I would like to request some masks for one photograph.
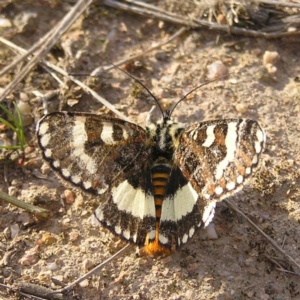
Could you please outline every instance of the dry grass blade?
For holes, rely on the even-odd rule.
[[[282,1],[274,0],[256,0],[257,3],[266,4],[277,6],[289,7],[294,8],[300,8],[300,4],[298,3]]]
[[[300,276],[300,274],[298,274],[294,272],[287,270],[281,265],[277,258],[274,258],[270,256],[265,254],[264,256],[276,265],[277,265],[277,268],[275,268],[279,271],[287,273],[298,276]]]
[[[223,200],[230,208],[245,218],[250,225],[261,235],[273,246],[275,250],[279,251],[289,262],[290,264],[294,266],[300,271],[300,265],[290,256],[269,236],[265,233],[253,222],[241,211],[230,201],[228,199],[224,199],[226,200]],[[298,275],[300,274],[300,273],[295,273]]]
[[[22,56],[24,59],[29,58],[30,50],[28,50],[28,51],[18,46],[2,37],[0,37],[0,42],[11,48],[16,51],[22,54]],[[66,84],[62,81],[60,79],[55,73],[51,71],[51,70],[47,65],[43,59],[41,62],[41,66],[48,72],[49,72],[54,79],[59,83],[61,87],[67,88]]]
[[[18,293],[18,294],[26,297],[26,299],[39,299],[43,300],[47,299],[56,300],[62,300],[63,296],[59,294],[57,295],[51,295],[51,298],[46,296],[51,292],[51,290],[42,286],[34,284],[23,282],[19,282],[21,283],[17,283],[17,287],[8,286],[0,283],[0,287],[1,287],[9,291]]]
[[[23,209],[34,215],[39,219],[45,219],[49,218],[50,213],[49,210],[35,206],[17,199],[17,198],[10,196],[0,191],[0,199],[6,202]]]
[[[110,103],[105,99],[98,94],[83,83],[79,80],[68,74],[67,72],[60,68],[50,63],[44,59],[42,59],[41,63],[46,67],[66,77],[70,80],[71,80],[82,88],[86,93],[90,94],[97,100],[117,115],[121,118],[128,121],[130,120],[121,113]],[[16,50],[21,52],[25,54],[26,50],[22,48],[17,46],[11,42],[9,42],[3,38],[0,38],[0,42],[4,43],[10,47],[12,47]],[[59,82],[63,82],[60,79]]]
[[[51,31],[51,34],[47,34],[47,40],[42,46],[39,51],[36,52],[34,57],[28,63],[8,86],[4,89],[3,93],[0,97],[0,102],[4,100],[14,89],[18,84],[35,65],[46,55],[61,36],[76,20],[84,11],[93,0],[79,0],[77,3],[69,12],[57,26],[55,30]]]
[[[16,59],[11,63],[0,71],[0,76],[2,76],[4,75],[11,70],[18,64],[26,59],[32,54],[40,47],[41,47],[53,32],[55,29],[56,28],[52,28],[42,39],[35,44],[25,53]],[[1,38],[2,40],[2,37]]]
[[[108,6],[139,14],[145,16],[155,18],[179,25],[186,26],[194,28],[200,27],[200,25],[192,21],[187,18],[182,17],[178,15],[166,13],[165,11],[160,10],[158,11],[156,7],[149,4],[145,7],[140,8],[139,6],[135,5],[135,3],[130,4],[126,4],[119,1],[109,0],[104,0],[104,4]]]
[[[300,8],[299,4],[288,3],[277,1],[256,1],[254,6],[240,1],[218,1],[218,4],[210,3],[207,1],[199,1],[194,3],[194,7],[190,9],[190,13],[180,11],[181,6],[174,6],[178,9],[176,13],[169,11],[167,6],[163,9],[143,2],[130,0],[124,1],[108,0],[104,0],[104,4],[119,9],[127,11],[179,25],[194,28],[201,28],[205,27],[213,30],[240,35],[258,37],[263,37],[269,39],[278,38],[288,36],[300,35],[300,17],[299,12],[296,13],[284,10],[288,8]],[[218,16],[223,16],[223,22],[217,20]],[[271,12],[276,17],[270,17]],[[198,11],[198,15],[193,12]],[[203,16],[208,16],[206,20]]]
[[[48,296],[48,295],[51,291],[52,290],[39,285],[23,282],[21,282],[17,284],[19,291],[20,289],[20,294],[28,297],[29,298],[35,297],[32,299],[45,299],[58,300],[62,300],[63,298],[64,297],[60,294]]]

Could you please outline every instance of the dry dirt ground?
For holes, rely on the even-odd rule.
[[[127,65],[126,69],[141,80],[158,97],[163,108],[167,108],[192,89],[207,79],[207,66],[216,61],[222,61],[231,73],[228,79],[211,83],[198,90],[178,106],[173,116],[175,120],[189,124],[211,119],[244,117],[257,120],[266,131],[267,143],[260,169],[245,188],[230,199],[300,264],[300,180],[299,176],[300,152],[300,121],[299,80],[300,66],[299,37],[269,40],[218,33],[205,29],[196,31],[190,30],[172,42]],[[16,195],[21,200],[49,209],[52,217],[45,221],[38,221],[16,207],[0,202],[0,259],[1,263],[0,282],[13,286],[22,281],[58,289],[50,278],[55,278],[66,284],[71,282],[124,246],[123,242],[102,228],[91,226],[89,218],[100,200],[85,195],[79,190],[60,182],[43,163],[34,132],[35,124],[43,114],[42,103],[32,92],[36,91],[45,94],[58,88],[58,83],[40,67],[36,67],[22,82],[11,98],[16,101],[28,101],[33,117],[26,129],[26,135],[31,147],[26,150],[26,161],[24,167],[0,164],[0,190]],[[75,288],[65,299],[274,299],[279,300],[300,299],[300,277],[287,271],[294,271],[288,263],[237,214],[226,207],[225,203],[219,203],[214,221],[218,238],[214,240],[202,239],[201,234],[196,234],[190,242],[176,253],[167,257],[139,257],[134,249],[116,260]],[[155,43],[164,41],[178,30],[177,26],[104,7],[92,5],[51,51],[46,59],[68,70],[76,72],[89,72],[93,69],[145,51]],[[0,29],[2,36],[27,49],[62,18],[72,4],[58,1],[12,1],[1,6],[0,16],[15,23]],[[119,70],[114,69],[95,79],[87,78],[85,82],[135,123],[143,124],[154,102],[147,92]],[[47,101],[49,112],[59,109],[109,114],[109,110],[69,81],[68,86],[60,95]],[[270,74],[263,65],[264,51],[276,51],[279,55],[275,73]],[[0,53],[1,69],[15,58],[15,53],[1,44]],[[0,287],[0,299],[28,299]],[[2,88],[11,81],[11,76],[5,76],[0,82]],[[63,197],[65,190],[70,190],[75,199]],[[9,137],[9,131],[3,131],[1,136]]]

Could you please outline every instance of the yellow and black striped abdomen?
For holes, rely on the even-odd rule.
[[[168,181],[169,177],[169,173],[165,173],[159,172],[161,173],[152,173],[152,181],[154,196],[155,205],[156,217],[156,222],[158,222],[159,223],[161,215],[161,213],[162,203],[166,193],[166,188]]]
[[[163,253],[170,254],[171,250],[163,246],[159,242],[159,228],[162,210],[162,205],[166,194],[167,186],[169,180],[171,168],[168,164],[157,164],[152,167],[151,171],[151,175],[153,192],[155,208],[155,214],[156,218],[155,227],[155,237],[152,241],[148,235],[145,242],[144,252],[150,255],[154,255]]]

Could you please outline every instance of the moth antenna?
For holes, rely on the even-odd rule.
[[[146,119],[146,126],[149,126],[151,123],[151,118],[154,111],[156,107],[157,106],[152,106],[152,107],[149,112]]]
[[[116,65],[112,63],[111,63],[113,66],[134,80],[144,88],[150,95],[153,98],[157,105],[161,113],[163,118],[165,117],[164,111],[163,110],[159,102],[152,92],[138,79],[134,76],[126,71],[122,69]]]
[[[169,112],[168,110],[167,117],[171,117],[171,116],[175,109],[178,105],[180,103],[185,99],[187,99],[185,98],[196,90],[206,85],[219,80],[224,78],[230,75],[232,73],[229,73],[225,75],[217,78],[213,80],[208,81],[194,88],[190,91],[177,102]]]

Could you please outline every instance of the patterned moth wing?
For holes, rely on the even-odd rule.
[[[155,205],[152,191],[150,165],[151,144],[144,129],[134,124],[115,118],[92,114],[76,112],[55,112],[42,117],[37,126],[37,138],[44,158],[56,173],[61,178],[80,188],[84,191],[96,195],[102,195],[99,208],[94,213],[94,219],[109,229],[115,234],[142,247],[145,243],[146,236],[152,236],[155,231]]]
[[[85,191],[96,195],[100,195],[111,189],[111,184],[123,180],[141,168],[144,162],[149,157],[149,151],[145,144],[146,138],[146,134],[144,129],[134,124],[118,119],[92,114],[84,113],[54,112],[43,117],[39,122],[37,128],[37,132],[38,142],[44,158],[52,168],[60,177]]]
[[[170,121],[166,125],[173,148],[173,165],[168,186],[170,192],[166,194],[162,204],[162,212],[159,229],[159,243],[168,246],[172,244],[171,239],[175,240],[176,247],[186,243],[202,225],[206,227],[211,221],[213,217],[216,203],[238,191],[256,168],[265,143],[265,133],[256,121],[244,119],[225,119],[198,123],[186,128]],[[172,185],[174,176],[180,183],[174,189]],[[164,139],[168,141],[168,133]]]
[[[212,201],[220,201],[241,189],[244,183],[258,166],[260,156],[264,148],[266,138],[263,130],[256,121],[245,119],[224,119],[204,122],[190,126],[183,132],[178,141],[175,153],[176,161],[184,175],[188,180],[199,196],[208,204]]]

